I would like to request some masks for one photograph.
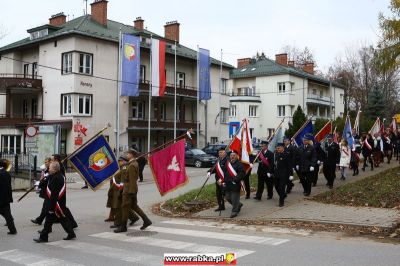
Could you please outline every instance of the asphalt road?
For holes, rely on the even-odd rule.
[[[0,265],[163,265],[163,253],[197,253],[238,252],[238,265],[387,265],[399,265],[400,257],[398,245],[377,242],[361,238],[348,238],[330,233],[314,233],[302,230],[290,230],[264,226],[237,226],[209,221],[188,221],[184,219],[170,219],[153,215],[149,209],[151,205],[199,186],[204,182],[206,169],[187,168],[190,183],[165,197],[160,196],[146,169],[144,182],[139,184],[139,204],[145,208],[154,224],[144,232],[138,229],[140,224],[131,228],[125,234],[114,234],[107,223],[103,222],[109,211],[105,208],[107,185],[95,192],[80,189],[81,183],[69,184],[67,192],[67,203],[79,225],[76,231],[77,239],[72,241],[62,241],[65,233],[59,224],[54,225],[47,244],[36,244],[31,240],[39,235],[35,232],[42,227],[30,223],[30,219],[35,218],[39,213],[43,201],[33,192],[21,202],[12,204],[12,209],[18,232],[17,236],[8,236],[6,227],[0,228]],[[23,193],[14,193],[15,200]]]

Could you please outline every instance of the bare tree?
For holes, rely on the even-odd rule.
[[[288,54],[288,60],[293,61],[295,66],[300,68],[305,64],[311,62],[313,62],[315,67],[317,66],[315,60],[314,56],[310,49],[306,47],[302,50],[298,47],[290,45],[286,45],[281,49],[283,52]]]

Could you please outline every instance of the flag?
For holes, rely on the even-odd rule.
[[[276,147],[278,143],[283,142],[284,135],[282,127],[280,126],[275,133],[268,146],[268,150],[272,151],[270,152],[275,152]]]
[[[151,80],[152,92],[152,96],[164,96],[166,85],[165,62],[166,41],[156,39],[152,39],[151,50],[152,59],[151,60],[151,69],[152,67],[151,73],[152,75]]]
[[[336,130],[336,126],[333,132],[333,142],[338,143],[338,134]]]
[[[295,144],[296,142],[297,146],[300,146],[302,144],[302,140],[305,135],[308,134],[312,134],[313,132],[313,127],[311,119],[308,119],[303,125],[296,133],[296,134],[291,138],[295,140]]]
[[[380,133],[381,127],[380,118],[378,117],[373,125],[369,131],[369,132],[373,137],[375,133]]]
[[[326,136],[326,135],[331,133],[332,131],[332,122],[330,121],[328,121],[320,131],[314,137],[316,142],[321,142]]]
[[[72,165],[76,170],[80,176],[84,179],[93,190],[97,190],[107,179],[115,174],[119,169],[118,163],[112,150],[107,141],[103,135],[100,135],[94,139],[80,148],[76,153],[72,155],[69,159]]]
[[[185,185],[188,181],[185,168],[185,140],[183,139],[149,156],[149,165],[151,169],[155,182],[161,195],[164,196],[165,194],[174,190],[181,186]]]
[[[353,151],[354,149],[354,139],[352,134],[352,130],[351,123],[349,115],[347,115],[346,118],[345,125],[343,130],[342,139],[343,139],[347,140],[349,148],[350,147]]]
[[[121,96],[139,96],[139,90],[140,68],[140,37],[127,34],[122,34],[121,40],[120,51],[121,57]]]
[[[211,93],[210,72],[210,61],[209,50],[199,48],[198,55],[199,60],[198,65],[199,71],[198,69],[199,81],[199,100],[210,100],[211,98]]]
[[[360,116],[361,111],[358,111],[357,114],[354,124],[354,127],[353,127],[355,130],[357,134],[359,134],[359,130]]]
[[[390,123],[390,128],[392,132],[397,132],[397,122],[394,116],[392,119],[391,125]]]
[[[233,151],[238,154],[239,158],[239,159],[242,163],[246,171],[248,169],[251,162],[250,161],[249,155],[252,153],[253,149],[251,141],[250,131],[248,125],[248,121],[249,120],[245,119],[242,121],[243,125],[239,133],[235,136],[229,147],[230,150]]]

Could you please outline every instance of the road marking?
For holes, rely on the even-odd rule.
[[[14,250],[11,250],[0,252],[0,260],[6,260],[15,263],[24,265],[35,266],[60,266],[58,265],[65,266],[84,266],[81,264],[66,261],[59,259],[48,257],[43,256],[36,254],[28,252],[26,252],[16,249],[12,249]]]
[[[132,263],[144,265],[160,265],[161,261],[160,257],[140,252],[133,251],[115,248],[107,246],[83,242],[75,241],[66,242],[66,241],[47,242],[48,246],[49,245],[58,247],[68,249],[76,250],[80,252],[92,254],[120,260]]]
[[[198,244],[190,242],[178,241],[166,239],[162,239],[150,237],[134,237],[123,234],[119,234],[108,232],[90,235],[92,237],[115,240],[132,243],[139,243],[143,245],[147,245],[178,250],[182,250],[197,253],[220,253],[235,252],[239,258],[253,253],[256,251],[240,249],[234,249],[230,247],[217,246]]]
[[[254,226],[248,225],[250,226],[245,226],[228,223],[223,223],[208,221],[195,220],[179,219],[170,220],[162,221],[162,223],[169,224],[181,225],[196,226],[218,228],[225,230],[226,229],[242,230],[249,231],[255,231],[259,232],[259,231],[267,233],[292,234],[304,236],[308,236],[311,234],[311,230],[295,229],[290,229],[278,227]]]
[[[174,228],[151,226],[145,230],[156,232],[170,234],[181,235],[185,236],[206,238],[224,240],[239,242],[252,243],[257,244],[272,245],[274,246],[282,244],[289,241],[289,239],[273,238],[269,237],[249,236],[251,235],[232,234],[215,232],[211,232],[203,231]],[[130,229],[135,229],[135,227],[130,227]]]

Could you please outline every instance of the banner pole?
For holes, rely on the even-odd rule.
[[[119,63],[117,73],[117,88],[116,117],[116,156],[119,157],[120,139],[120,105],[121,85],[122,74],[121,67],[121,61],[122,55],[121,57],[122,34],[121,29],[120,27],[119,36],[119,42],[118,59]]]
[[[319,132],[314,135],[316,136],[320,133],[321,133],[324,128],[330,123],[331,123],[331,122],[330,118],[329,121],[321,128]]]
[[[153,85],[152,80],[153,76],[152,75],[152,49],[153,41],[152,36],[151,34],[151,38],[150,57],[150,61],[149,65],[150,67],[150,71],[151,77],[149,86],[148,103],[148,141],[147,145],[148,151],[149,153],[151,146],[150,142],[151,134],[151,128],[150,130],[151,124],[151,103],[152,89]]]
[[[298,131],[292,136],[291,140],[295,139],[300,132],[302,130],[303,130],[308,123],[309,122],[311,121],[312,117],[307,120],[306,121]]]
[[[177,76],[176,78],[177,72],[177,43],[175,39],[174,48],[175,48],[174,51],[174,139],[176,138],[177,128],[177,107],[177,86],[176,81],[177,83]]]
[[[197,44],[197,92],[196,109],[196,146],[198,149],[199,145],[200,132],[199,117],[200,117],[199,114],[199,77],[200,72],[199,69],[199,47]]]

